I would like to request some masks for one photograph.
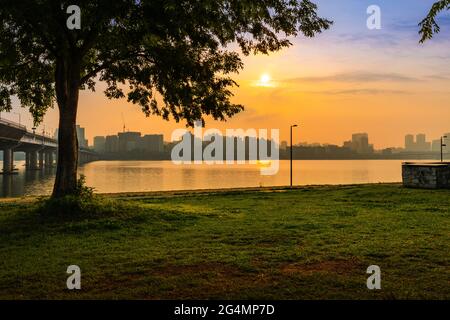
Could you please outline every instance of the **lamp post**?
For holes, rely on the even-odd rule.
[[[443,140],[447,138],[447,136],[443,136],[441,137],[440,150],[441,162],[443,162],[443,147],[447,146],[446,145]]]
[[[295,127],[297,127],[299,126],[295,124],[290,126],[290,188],[294,187],[293,186],[293,172],[292,168],[293,158],[293,144],[292,140],[293,130],[291,130]]]

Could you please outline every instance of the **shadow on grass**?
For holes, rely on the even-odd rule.
[[[126,230],[144,228],[148,231],[152,231],[153,235],[163,232],[174,231],[194,223],[199,217],[192,215],[185,215],[176,210],[165,210],[149,208],[139,203],[131,203],[126,201],[116,200],[96,195],[87,200],[74,197],[68,197],[56,200],[47,198],[41,198],[37,201],[28,203],[24,205],[16,203],[6,203],[0,204],[0,209],[3,213],[0,217],[0,237],[2,244],[6,246],[12,241],[45,234],[68,234],[72,233],[79,234],[97,232],[107,232],[122,229]]]

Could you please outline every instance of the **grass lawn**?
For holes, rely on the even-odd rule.
[[[42,217],[34,211],[35,201],[30,199],[0,200],[0,299],[89,299],[93,298],[158,299],[420,299],[450,299],[450,191],[406,189],[394,184],[306,187],[293,190],[271,189],[219,192],[163,193],[107,196],[115,199],[117,208],[107,215],[88,217]],[[73,264],[80,266],[82,273],[82,291],[66,290],[67,267]],[[366,288],[367,267],[374,264],[380,266],[382,289],[371,291]]]

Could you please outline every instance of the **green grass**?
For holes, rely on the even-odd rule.
[[[117,207],[104,215],[76,217],[44,217],[36,213],[34,200],[0,201],[0,299],[137,299],[414,299],[450,299],[450,191],[405,189],[398,185],[381,185],[305,187],[293,190],[258,190],[221,192],[121,195],[106,204]],[[82,273],[82,291],[66,290],[67,267],[73,264],[80,266]],[[367,268],[371,264],[379,265],[382,273],[382,290],[369,291],[366,286]]]

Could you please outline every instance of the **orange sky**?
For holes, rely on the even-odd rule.
[[[352,0],[344,0],[349,6],[349,10],[356,10],[359,18],[349,24],[347,16],[326,7],[327,2],[321,1],[325,15],[336,21],[333,29],[313,39],[293,38],[294,46],[269,56],[253,56],[244,58],[245,69],[235,77],[240,85],[233,100],[246,106],[246,111],[225,123],[208,121],[207,128],[253,128],[280,129],[281,140],[288,140],[290,123],[297,123],[301,126],[296,130],[295,141],[341,144],[356,132],[367,132],[371,143],[377,148],[403,145],[404,135],[408,133],[426,133],[429,140],[438,138],[442,134],[450,131],[450,53],[449,28],[443,28],[441,36],[424,45],[419,45],[416,25],[425,14],[427,6],[414,7],[415,11],[402,16],[385,8],[382,30],[368,30],[365,25],[366,13]],[[127,130],[145,133],[163,133],[167,142],[173,130],[185,126],[153,117],[147,119],[137,106],[132,105],[123,100],[109,100],[102,94],[102,85],[98,85],[96,93],[81,92],[78,123],[86,128],[87,136],[91,144],[93,136],[114,134],[122,130],[122,112]],[[47,115],[44,122],[47,131],[53,131],[57,126],[57,110],[52,110]],[[22,123],[31,126],[31,117],[22,110]],[[2,117],[18,121],[16,113],[8,114],[2,113]],[[263,75],[270,77],[270,81],[260,84],[260,80]]]

